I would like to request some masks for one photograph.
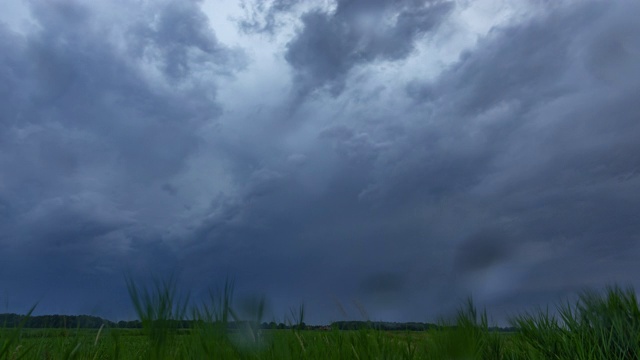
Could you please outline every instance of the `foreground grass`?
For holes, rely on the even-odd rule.
[[[187,299],[177,299],[174,282],[157,283],[150,289],[142,288],[130,281],[128,285],[133,304],[143,325],[143,329],[23,329],[19,327],[0,330],[0,359],[198,359],[205,358],[228,359],[640,359],[640,312],[634,290],[611,287],[602,293],[584,291],[575,303],[566,303],[557,307],[557,317],[546,311],[523,314],[513,319],[513,325],[519,329],[510,335],[490,330],[486,312],[478,312],[471,301],[459,311],[455,320],[439,328],[423,332],[390,332],[368,329],[352,331],[307,331],[299,327],[287,330],[263,330],[258,328],[264,309],[264,302],[257,301],[252,319],[240,319],[233,309],[232,284],[227,284],[222,291],[200,307],[187,309]],[[175,320],[196,319],[190,329],[179,329]],[[227,322],[247,320],[241,329],[228,330]],[[303,323],[305,309],[301,307],[296,316],[298,322]]]

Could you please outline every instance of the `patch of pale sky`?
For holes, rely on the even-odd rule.
[[[3,23],[13,31],[21,34],[25,34],[29,32],[29,28],[33,26],[33,21],[26,3],[22,0],[4,0],[0,6],[0,23]]]
[[[436,33],[420,41],[416,45],[417,49],[416,56],[407,59],[407,67],[412,69],[409,76],[423,80],[434,79],[449,66],[457,61],[462,53],[471,49],[477,44],[479,40],[488,35],[491,29],[523,21],[534,15],[536,11],[531,1],[527,0],[510,1],[506,0],[461,0],[456,3],[456,7],[453,13],[440,27]]]
[[[479,39],[487,35],[492,28],[506,25],[515,21],[520,21],[533,14],[531,1],[525,0],[515,1],[501,1],[479,0],[477,1],[459,1],[454,13],[441,27],[437,33],[428,36],[418,42],[416,55],[397,63],[377,62],[352,70],[348,80],[363,80],[354,86],[358,88],[372,89],[371,97],[376,92],[386,98],[403,92],[400,88],[410,81],[416,79],[433,79],[451,64],[455,62],[463,51],[473,48]],[[241,34],[234,19],[242,17],[242,10],[237,2],[226,0],[208,0],[203,3],[202,8],[209,18],[219,40],[226,45],[242,47],[251,58],[249,67],[233,78],[222,80],[217,99],[224,104],[226,115],[221,119],[222,123],[232,122],[238,126],[242,126],[237,117],[247,117],[255,109],[246,109],[247,99],[260,99],[260,106],[275,106],[286,92],[291,84],[290,72],[284,57],[285,46],[296,26],[295,15],[289,14],[291,18],[287,28],[270,38],[263,34]],[[324,7],[330,12],[332,2],[325,2]],[[307,8],[301,7],[297,12],[303,12]],[[375,76],[367,78],[365,74],[374,74]],[[395,84],[393,89],[388,84]]]
[[[270,38],[261,34],[244,34],[239,31],[236,20],[243,15],[238,1],[218,0],[207,0],[202,5],[203,12],[209,17],[210,23],[219,41],[227,46],[240,47],[249,58],[248,67],[231,78],[220,79],[217,100],[224,105],[224,115],[218,120],[226,127],[232,127],[245,126],[245,120],[250,120],[251,116],[262,109],[272,107],[282,100],[282,94],[288,91],[290,84],[290,72],[284,58],[284,47],[288,39],[283,39],[282,36]],[[254,105],[250,107],[246,107],[249,102]]]
[[[180,199],[180,203],[186,213],[193,214],[197,214],[208,209],[210,205],[210,201],[215,198],[218,194],[223,193],[229,195],[233,195],[237,193],[237,185],[224,166],[223,162],[218,159],[217,151],[203,144],[203,147],[197,155],[192,156],[189,160],[186,171],[175,177],[173,185],[177,186],[178,190],[176,196]]]
[[[416,79],[422,80],[435,78],[442,71],[457,60],[461,53],[474,47],[479,39],[485,36],[494,28],[525,20],[534,13],[531,8],[531,3],[523,0],[518,2],[506,1],[499,2],[482,0],[470,2],[461,2],[452,17],[445,22],[436,34],[425,37],[418,45],[417,55],[401,61],[390,62],[386,61],[376,62],[352,69],[346,82],[347,86],[343,94],[335,99],[330,99],[331,108],[335,110],[333,114],[327,114],[327,99],[323,97],[312,98],[301,110],[308,121],[295,132],[295,136],[291,136],[287,142],[289,147],[300,150],[312,146],[316,134],[323,128],[341,124],[346,124],[357,129],[362,126],[371,130],[370,124],[355,124],[353,118],[365,119],[369,122],[387,117],[396,119],[398,114],[394,114],[393,109],[402,108],[398,103],[408,100],[402,96],[404,87],[409,82]],[[370,112],[368,116],[352,116],[363,112]],[[313,113],[322,113],[325,118],[314,117]],[[377,97],[378,101],[368,101]]]
[[[245,41],[244,37],[239,34],[236,24],[232,19],[242,15],[241,9],[238,1],[232,0],[205,0],[201,6],[202,11],[204,12],[209,19],[210,25],[214,30],[218,40],[228,46],[243,46]]]

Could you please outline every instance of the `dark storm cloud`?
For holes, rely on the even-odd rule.
[[[455,265],[462,271],[475,271],[490,267],[495,264],[507,259],[512,255],[509,249],[517,239],[510,238],[499,230],[483,229],[469,237],[459,244],[456,250]]]
[[[216,100],[216,76],[231,74],[244,64],[241,53],[218,42],[197,2],[171,1],[149,4],[111,4],[101,8],[83,2],[67,1],[29,2],[34,25],[27,34],[18,34],[4,26],[0,26],[0,140],[0,214],[0,241],[5,259],[1,275],[4,286],[16,285],[15,298],[36,302],[45,292],[55,299],[61,296],[47,284],[67,283],[59,288],[82,299],[83,284],[98,280],[107,288],[121,288],[123,271],[128,268],[140,276],[149,271],[168,272],[175,262],[175,256],[160,239],[166,230],[155,225],[155,218],[166,218],[159,209],[163,191],[176,195],[178,189],[168,184],[172,177],[183,170],[187,160],[198,148],[200,127],[214,122],[222,110]],[[86,304],[99,302],[99,294],[87,294]],[[54,299],[41,311],[57,311]],[[31,290],[17,285],[29,277]]]
[[[406,58],[414,48],[414,42],[421,36],[435,29],[443,21],[453,8],[453,2],[445,1],[359,1],[346,0],[338,2],[334,12],[328,13],[316,9],[303,15],[303,29],[287,46],[286,60],[295,69],[295,89],[301,97],[316,89],[327,86],[333,95],[340,95],[345,85],[345,77],[353,67],[375,61],[394,61]]]
[[[455,190],[469,192],[495,220],[503,219],[503,226],[518,233],[517,245],[523,253],[504,256],[504,246],[482,245],[483,251],[474,251],[474,244],[461,243],[458,258],[465,267],[483,267],[498,260],[527,259],[527,243],[545,244],[549,249],[546,260],[538,264],[515,266],[524,268],[519,290],[529,293],[530,287],[539,287],[547,279],[546,289],[560,292],[577,284],[594,285],[609,281],[634,282],[632,278],[617,270],[623,265],[636,268],[624,252],[637,253],[640,230],[633,219],[639,211],[636,193],[638,189],[638,143],[640,110],[637,99],[638,82],[634,80],[640,72],[638,64],[640,43],[629,36],[639,29],[624,12],[638,5],[626,2],[613,6],[603,2],[592,2],[568,7],[523,26],[496,29],[474,50],[463,55],[456,65],[432,82],[419,86],[414,82],[407,88],[411,96],[451,124],[440,129],[439,140],[446,136],[461,144],[456,150],[468,163],[457,167],[449,154],[442,159],[460,172],[444,184],[451,189],[462,178],[467,186]],[[399,179],[411,178],[412,170],[404,170]],[[616,51],[602,52],[604,44],[612,44]],[[482,258],[468,258],[467,251]]]
[[[24,54],[24,50],[25,44],[21,42],[19,35],[12,32],[0,21],[0,47],[4,50],[0,58],[0,64],[2,71],[3,82],[0,86],[0,94],[2,101],[0,101],[0,111],[4,114],[16,114],[20,106],[23,106],[26,101],[26,94],[28,90],[21,86],[29,71],[23,64],[22,58],[19,54]],[[8,139],[8,127],[19,120],[14,117],[6,116],[2,116],[0,123],[0,138],[4,144]]]
[[[407,88],[408,93],[418,101],[441,101],[454,106],[460,111],[469,112],[463,115],[477,115],[501,103],[518,102],[518,106],[524,107],[533,106],[532,102],[540,102],[552,100],[569,91],[575,91],[574,84],[568,84],[560,81],[571,69],[575,49],[571,47],[575,40],[575,33],[579,32],[585,21],[594,20],[603,4],[575,10],[580,13],[571,17],[553,13],[546,22],[534,22],[525,27],[518,27],[506,29],[494,28],[478,48],[462,54],[458,62],[435,84],[425,84],[411,83]],[[455,104],[446,96],[455,91]],[[509,41],[500,41],[508,36]],[[490,40],[495,37],[499,38],[495,41]],[[554,61],[547,60],[554,57]]]
[[[278,289],[291,298],[306,297],[315,308],[330,312],[332,307],[317,299],[328,297],[326,288],[335,292],[336,297],[361,299],[371,316],[391,313],[409,318],[458,305],[451,301],[473,293],[479,301],[497,308],[509,303],[533,305],[528,299],[556,300],[561,295],[587,285],[601,285],[608,282],[635,282],[628,269],[638,270],[631,254],[638,254],[638,167],[640,110],[637,99],[640,43],[631,35],[639,30],[629,10],[638,6],[628,1],[612,6],[598,1],[559,7],[523,23],[495,29],[432,82],[414,80],[407,89],[415,104],[396,110],[403,121],[373,121],[354,112],[338,117],[337,124],[320,129],[301,166],[285,163],[286,153],[270,153],[240,196],[216,203],[211,212],[216,214],[200,226],[214,231],[196,235],[210,238],[211,251],[200,247],[184,256],[194,260],[223,249],[230,259],[243,259],[237,264],[220,259],[226,265],[212,268],[230,268],[251,286]],[[327,65],[329,52],[308,52],[317,56],[295,68],[296,74],[307,71],[316,85],[345,80],[341,77],[356,61],[348,46],[334,45],[335,67]],[[309,29],[329,28],[350,16],[346,3],[333,14],[311,12],[304,18],[305,29],[289,44],[289,54],[308,36],[334,38]],[[405,50],[380,50],[372,44],[368,60],[406,56]],[[611,41],[617,50],[604,57],[599,51]],[[390,304],[405,310],[405,315],[389,312]]]
[[[30,4],[40,29],[24,35],[0,28],[0,96],[0,244],[10,260],[0,263],[3,286],[16,290],[21,303],[51,298],[46,311],[93,312],[127,315],[107,307],[126,306],[126,294],[112,294],[123,287],[122,272],[127,270],[138,279],[175,272],[196,298],[229,276],[235,279],[239,293],[264,293],[272,305],[269,312],[279,322],[293,305],[306,302],[311,324],[367,314],[374,320],[432,320],[471,293],[490,310],[553,301],[568,291],[615,281],[637,283],[640,200],[640,122],[640,47],[637,3],[589,1],[540,9],[539,14],[492,30],[431,81],[411,76],[424,73],[408,58],[426,33],[437,34],[438,24],[457,15],[452,3],[415,1],[339,1],[331,14],[314,9],[303,15],[301,28],[284,49],[294,81],[293,93],[283,93],[272,107],[241,117],[264,99],[246,99],[238,106],[217,103],[218,79],[252,64],[218,41],[194,1],[131,5],[126,16],[110,18],[91,6],[66,1]],[[279,14],[295,11],[292,2],[278,1],[257,8],[268,18],[245,33],[277,31]],[[370,72],[365,86],[348,76],[354,68],[380,61],[398,61],[391,74]],[[280,121],[279,105],[300,104],[296,126]],[[62,311],[65,295],[86,300]],[[326,87],[332,91],[307,98],[309,92]],[[382,84],[390,79],[409,79],[406,84]]]

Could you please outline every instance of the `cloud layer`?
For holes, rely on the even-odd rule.
[[[510,310],[546,303],[579,288],[617,282],[637,285],[640,196],[640,101],[640,44],[636,2],[589,1],[539,5],[522,0],[486,32],[468,33],[493,16],[478,17],[485,2],[447,1],[338,1],[327,6],[282,1],[245,3],[249,18],[236,16],[233,7],[224,8],[236,28],[224,43],[203,2],[181,1],[91,3],[61,0],[28,3],[29,19],[20,27],[0,23],[0,243],[7,260],[0,263],[0,280],[12,303],[30,304],[42,298],[41,312],[91,312],[116,318],[130,316],[123,278],[125,272],[142,279],[175,272],[197,296],[232,274],[242,294],[266,293],[276,320],[303,300],[309,306],[312,322],[327,322],[347,315],[358,319],[362,307],[372,319],[431,321],[455,307],[469,293],[504,320]]]

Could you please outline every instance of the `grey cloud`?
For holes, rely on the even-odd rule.
[[[303,2],[299,0],[276,0],[269,2],[262,0],[254,0],[250,1],[242,0],[242,7],[245,11],[244,17],[237,20],[240,30],[245,33],[264,33],[272,35],[284,24],[278,18],[281,14],[290,12],[298,5]]]
[[[295,90],[302,97],[316,89],[327,86],[333,95],[341,93],[345,85],[345,77],[353,67],[379,60],[395,61],[407,57],[414,48],[414,43],[421,35],[434,30],[453,8],[453,3],[446,1],[401,1],[397,2],[379,1],[345,1],[338,2],[335,12],[327,13],[317,10],[306,13],[302,19],[304,27],[301,31],[287,46],[286,59],[295,71]]]
[[[530,108],[532,101],[548,101],[574,89],[567,89],[568,84],[562,82],[562,77],[571,67],[570,51],[573,38],[571,29],[579,22],[592,20],[596,10],[587,7],[574,16],[566,17],[555,15],[545,21],[535,21],[528,26],[493,30],[474,50],[462,55],[459,61],[448,71],[447,75],[439,78],[436,84],[427,83],[422,86],[414,82],[407,87],[408,94],[419,101],[440,101],[444,103],[452,103],[443,95],[456,91],[454,106],[460,111],[472,115],[476,115],[502,102],[518,101],[521,107]],[[546,61],[552,57],[556,61]]]
[[[0,86],[0,96],[5,101],[0,101],[0,111],[5,115],[0,118],[0,138],[4,144],[8,139],[8,129],[19,120],[15,117],[10,116],[7,114],[17,114],[19,110],[27,101],[27,91],[24,87],[24,80],[27,76],[30,70],[23,62],[20,54],[24,54],[24,43],[19,35],[11,32],[4,24],[0,23],[0,48],[5,49],[0,56],[0,68],[2,71],[3,82]]]
[[[36,301],[50,288],[45,284],[59,282],[62,276],[79,297],[83,284],[100,278],[106,288],[123,290],[122,271],[129,266],[138,275],[157,270],[166,274],[177,259],[164,239],[171,230],[158,225],[175,216],[169,212],[184,208],[179,200],[171,201],[169,196],[160,196],[163,188],[179,197],[176,188],[166,187],[183,171],[190,157],[197,152],[201,137],[198,131],[201,127],[215,122],[221,113],[221,106],[216,101],[217,78],[236,73],[242,66],[242,54],[218,42],[197,2],[132,3],[104,4],[117,8],[117,19],[109,11],[101,12],[98,5],[71,1],[28,2],[35,25],[25,34],[12,33],[7,27],[0,27],[0,166],[0,240],[6,255],[16,259],[5,263],[2,279],[25,272],[34,289],[44,289],[41,293],[18,286],[14,297]],[[158,20],[149,26],[145,21],[154,17]],[[98,300],[87,293],[87,303]],[[125,50],[134,48],[141,51],[137,54]]]
[[[378,274],[373,274],[365,278],[361,283],[361,290],[366,298],[374,298],[376,302],[383,303],[392,303],[398,300],[397,298],[401,296],[404,291],[406,291],[405,286],[405,276],[395,273],[382,273]]]
[[[231,66],[225,51],[197,16],[183,37],[163,32],[161,22],[149,26],[126,20],[125,49],[144,49],[123,55],[89,28],[74,46],[65,45],[85,23],[100,23],[91,7],[51,16],[71,17],[69,29],[62,21],[45,32],[22,36],[0,31],[0,45],[12,51],[0,52],[1,82],[0,169],[12,170],[0,173],[0,240],[16,261],[0,263],[1,274],[22,272],[39,289],[66,280],[64,290],[78,298],[88,283],[118,289],[122,267],[141,277],[148,273],[168,274],[177,269],[184,286],[198,294],[232,276],[241,293],[262,292],[273,302],[272,315],[279,321],[292,305],[305,301],[312,323],[338,319],[335,300],[351,309],[354,298],[374,320],[434,320],[472,292],[481,305],[497,310],[548,303],[570,290],[617,281],[637,284],[639,190],[639,68],[636,12],[636,3],[589,1],[549,8],[529,21],[494,30],[431,82],[416,78],[400,95],[386,88],[346,90],[340,97],[305,97],[309,118],[299,114],[296,126],[279,122],[280,112],[266,109],[248,120],[229,110],[216,133],[198,134],[202,127],[218,119],[224,104],[216,103],[216,78],[202,77],[199,69],[214,60],[213,68]],[[449,2],[340,2],[332,14],[313,11],[306,13],[301,31],[286,48],[298,88],[309,92],[325,86],[338,90],[351,69],[375,61],[391,61],[406,58],[420,35],[435,30],[439,19],[451,12]],[[418,18],[386,23],[386,34],[358,30],[369,20],[413,15]],[[167,8],[150,5],[166,24],[182,24],[198,7],[178,5],[182,20],[161,16]],[[43,295],[10,278],[7,286],[19,289],[21,302]],[[94,291],[111,301],[107,289]],[[48,294],[62,303],[63,295]],[[283,104],[292,99],[283,93]]]
[[[466,52],[448,72],[433,83],[412,82],[407,87],[407,93],[418,101],[435,102],[445,106],[455,106],[458,111],[477,115],[499,104],[515,102],[525,111],[542,102],[550,102],[567,94],[574,93],[587,84],[589,78],[584,78],[577,82],[566,77],[575,76],[585,65],[589,71],[588,76],[606,77],[605,73],[619,74],[638,71],[638,66],[632,59],[638,57],[638,41],[628,36],[634,31],[633,26],[626,20],[619,24],[610,23],[611,18],[620,16],[619,11],[602,2],[595,1],[580,5],[575,4],[561,11],[551,13],[543,20],[535,19],[526,26],[522,26],[493,29],[487,38],[482,40],[473,51]],[[455,104],[441,95],[455,90]],[[585,29],[584,24],[590,22],[596,23],[593,29]],[[612,47],[613,51],[602,51],[607,47]],[[604,12],[608,19],[603,19]]]
[[[73,246],[72,240],[89,239],[95,238],[131,224],[130,220],[125,217],[119,217],[113,207],[107,207],[107,202],[101,199],[94,199],[88,196],[83,197],[61,198],[48,199],[42,202],[35,208],[24,214],[25,228],[32,229],[29,234],[43,240],[57,242],[57,246]]]
[[[385,222],[398,233],[409,228],[421,235],[413,243],[409,234],[401,243],[419,253],[424,250],[424,262],[440,257],[439,266],[450,269],[409,281],[428,283],[443,294],[460,295],[475,288],[463,274],[479,272],[488,286],[515,287],[527,294],[532,291],[560,294],[575,284],[595,285],[614,280],[630,281],[629,277],[614,270],[626,266],[636,269],[634,263],[620,249],[637,254],[638,229],[633,218],[637,211],[637,146],[639,109],[636,102],[638,63],[633,61],[638,39],[628,37],[637,27],[628,12],[637,5],[628,2],[610,6],[598,1],[565,7],[525,24],[495,30],[435,81],[415,90],[423,116],[412,122],[382,149],[362,148],[361,154],[375,155],[367,167],[359,167],[349,172],[364,201],[374,206],[384,204],[386,210],[371,216],[371,223]],[[357,133],[375,133],[375,128],[361,125],[360,130],[342,126],[323,131],[321,138],[333,140],[338,152],[348,149]],[[626,79],[615,68],[595,69],[590,65],[601,48],[603,36],[620,45],[606,64],[621,64]],[[546,250],[528,260],[527,244],[545,244]],[[413,212],[424,215],[425,228],[401,218]],[[496,228],[495,240],[484,239],[485,235],[469,236],[488,226]],[[382,231],[368,238],[371,248],[385,242]],[[567,275],[545,286],[543,279],[555,271]],[[412,263],[414,258],[395,249],[386,251]],[[510,293],[501,291],[485,299],[496,302]],[[511,269],[509,278],[495,275],[501,269]],[[428,273],[434,267],[424,266],[413,270]],[[553,254],[552,247],[561,247],[564,251]],[[554,269],[540,274],[542,266]],[[451,211],[452,219],[443,215]],[[365,211],[355,206],[352,211]],[[610,72],[616,76],[602,76]]]
[[[484,229],[466,239],[457,246],[455,261],[457,267],[464,272],[484,269],[508,259],[512,256],[512,248],[514,245],[514,239],[508,236],[501,230]]]
[[[166,183],[161,186],[161,189],[171,195],[175,196],[178,192],[178,188],[175,186],[169,183]]]
[[[22,56],[29,56],[30,61],[25,62],[17,70],[25,73],[31,67],[35,68],[35,76],[28,76],[22,81],[33,88],[26,87],[28,101],[22,101],[23,106],[5,116],[10,119],[19,116],[30,122],[54,129],[60,133],[69,128],[77,131],[77,146],[62,145],[72,151],[82,151],[80,145],[91,149],[90,153],[103,161],[114,161],[116,166],[121,165],[132,175],[156,177],[169,175],[181,169],[184,159],[197,147],[198,139],[193,130],[220,115],[220,107],[212,99],[215,95],[215,84],[195,83],[178,91],[159,88],[145,79],[143,74],[127,59],[118,57],[115,44],[98,29],[100,22],[90,25],[89,17],[94,16],[89,10],[70,2],[53,2],[45,4],[32,4],[34,14],[46,30],[32,36],[27,42]],[[140,29],[136,24],[128,36],[131,44],[152,38],[153,45],[163,56],[161,67],[170,82],[177,77],[185,78],[198,68],[214,65],[232,69],[234,65],[227,62],[234,52],[217,43],[212,31],[194,3],[169,3],[164,6],[131,10],[146,11],[155,10],[159,15],[158,29]],[[195,49],[208,56],[193,56],[191,49]],[[145,162],[145,174],[141,174],[139,164]],[[52,152],[59,150],[50,147],[45,151]],[[37,146],[45,146],[38,138]],[[25,85],[16,87],[25,92]],[[167,27],[179,30],[170,32]]]
[[[162,5],[156,14],[157,18],[152,21],[141,21],[132,26],[130,52],[140,57],[159,61],[166,76],[176,80],[187,78],[192,71],[201,70],[193,67],[215,66],[218,71],[226,71],[245,64],[243,56],[238,50],[233,51],[218,42],[205,14],[201,12],[198,6],[199,1],[173,1]]]
[[[608,276],[597,276],[599,285],[612,275],[615,261],[623,261],[632,266],[628,259],[608,257],[625,249],[635,253],[639,231],[631,219],[637,210],[637,203],[631,194],[637,192],[637,143],[631,139],[637,137],[640,129],[633,121],[640,113],[633,94],[638,82],[616,81],[602,77],[587,65],[599,47],[601,35],[631,27],[631,19],[622,13],[629,4],[609,7],[599,2],[578,5],[517,29],[497,30],[497,37],[465,57],[438,81],[427,85],[430,93],[455,95],[437,100],[427,97],[424,102],[449,108],[450,117],[459,125],[467,124],[475,129],[476,137],[485,131],[497,151],[492,154],[472,188],[489,202],[487,209],[495,218],[509,219],[510,226],[519,229],[518,243],[539,242],[565,247],[567,260],[559,257],[537,265],[523,265],[533,278],[541,279],[548,275],[533,275],[542,267],[550,267],[566,276],[550,286],[559,289],[570,284],[585,283],[584,279],[604,271]],[[534,37],[540,45],[529,54],[522,53],[508,44],[520,44],[524,34]],[[640,73],[640,68],[627,62],[630,51],[611,55],[622,57],[627,75]],[[530,60],[551,49],[543,58],[553,60],[555,64],[537,68],[530,67],[536,63],[547,64],[552,61]],[[512,108],[511,118],[501,116],[504,105],[516,101],[519,105]],[[614,38],[626,43],[625,48],[637,48],[637,43],[620,34]],[[495,118],[493,123],[483,123],[487,116]],[[618,274],[620,281],[629,281],[625,274]],[[478,75],[477,81],[465,82]],[[493,181],[492,191],[486,187]],[[490,53],[501,56],[484,57]],[[572,271],[561,270],[572,266]],[[508,79],[517,79],[512,85]],[[450,91],[443,90],[454,84]]]
[[[370,163],[375,160],[379,153],[389,144],[376,142],[368,133],[364,132],[357,133],[352,129],[347,128],[349,127],[339,125],[324,130],[319,134],[319,138],[325,140],[330,140],[334,151],[352,162]]]
[[[574,170],[570,182],[582,179],[593,182],[594,176],[586,176],[582,164],[600,162],[604,156],[626,164],[620,167],[626,171],[635,168],[633,157],[616,156],[611,147],[600,145],[599,134],[615,128],[615,147],[632,146],[627,136],[638,129],[629,122],[637,111],[627,85],[614,90],[592,82],[590,72],[582,73],[578,70],[591,55],[579,49],[590,49],[595,38],[586,31],[581,31],[585,23],[593,22],[601,26],[614,26],[612,16],[619,15],[614,9],[608,9],[606,20],[594,21],[595,17],[602,14],[602,3],[595,2],[538,19],[528,25],[515,28],[497,29],[473,51],[462,57],[460,61],[434,82],[424,84],[421,90],[414,81],[408,88],[409,94],[424,102],[426,109],[437,109],[433,116],[448,118],[451,125],[442,127],[437,143],[443,143],[443,134],[451,140],[461,143],[470,151],[467,155],[473,164],[481,164],[476,157],[486,155],[483,171],[473,171],[478,174],[489,171],[494,167],[510,165],[521,171],[521,180],[529,186],[545,187],[563,171]],[[513,156],[528,160],[519,163],[506,160]],[[604,99],[612,90],[616,92],[616,100]],[[532,170],[537,166],[550,166],[554,168]],[[466,154],[462,148],[453,148],[457,153]],[[512,169],[504,168],[504,173],[510,173]],[[456,167],[469,170],[470,166]],[[525,174],[538,177],[524,178]],[[598,121],[606,116],[607,122]],[[619,132],[622,127],[629,131]],[[574,35],[579,32],[583,37]]]
[[[251,197],[260,196],[270,192],[274,190],[278,186],[280,181],[283,177],[282,175],[275,171],[263,168],[255,171],[251,174],[248,186],[250,193],[246,196]]]

